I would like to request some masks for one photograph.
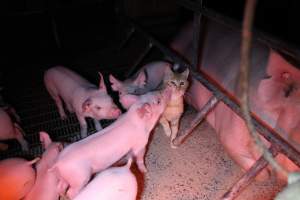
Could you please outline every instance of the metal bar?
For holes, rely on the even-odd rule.
[[[127,33],[125,38],[121,43],[121,44],[118,49],[120,51],[127,43],[134,33],[135,32],[135,28],[134,27],[130,28],[130,29]]]
[[[254,164],[238,181],[222,196],[221,200],[232,200],[236,198],[254,179],[269,163],[265,160],[263,156],[261,156]],[[278,150],[272,146],[269,149],[270,153],[275,157],[278,153]]]
[[[59,36],[57,28],[57,24],[56,24],[54,16],[51,16],[51,21],[52,29],[54,36],[56,44],[59,50],[60,48],[61,50],[61,43],[59,37]]]
[[[174,52],[167,47],[161,44],[161,43],[148,33],[146,32],[136,24],[132,22],[129,23],[136,28],[136,30],[140,32],[148,39],[166,55],[172,58],[176,62],[184,66],[189,68],[191,76],[197,80],[201,83],[217,97],[215,98],[221,99],[228,106],[237,114],[244,119],[240,106],[237,100],[227,96],[224,91],[208,81],[202,73],[201,71],[197,72],[183,59]],[[300,167],[300,152],[293,146],[288,143],[274,130],[269,127],[260,120],[252,112],[251,114],[252,121],[257,131],[291,160]]]
[[[182,134],[174,140],[174,145],[178,145],[182,144],[187,137],[202,121],[212,109],[214,109],[220,100],[213,96],[212,96],[199,112],[198,112],[196,116],[191,123],[191,125],[185,130],[183,130],[183,134]]]
[[[202,14],[210,19],[234,29],[237,31],[241,31],[241,22],[225,16],[216,12],[211,9],[207,8],[196,2],[193,2],[189,0],[176,0],[176,3],[184,7],[193,11],[202,13]],[[288,55],[293,57],[294,59],[299,60],[300,56],[300,52],[299,47],[287,42],[285,42],[271,35],[257,29],[253,28],[253,39],[261,42],[271,47],[287,54]]]
[[[126,75],[127,78],[131,76],[136,69],[137,67],[140,63],[150,51],[153,46],[154,45],[150,42],[142,53],[137,59],[133,66],[131,67]]]
[[[201,13],[196,12],[194,13],[193,32],[193,52],[192,61],[192,65],[196,71],[198,65],[199,59],[199,45],[200,35],[201,17]],[[201,0],[201,4],[202,2],[202,0]]]

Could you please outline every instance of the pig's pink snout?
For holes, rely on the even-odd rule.
[[[121,115],[121,110],[117,108],[113,109],[111,113],[112,117],[117,117]]]

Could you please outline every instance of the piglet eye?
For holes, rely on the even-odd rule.
[[[96,109],[99,110],[102,108],[100,106],[96,106]]]
[[[158,99],[157,104],[160,104],[161,103],[161,99]]]

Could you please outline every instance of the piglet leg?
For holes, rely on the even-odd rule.
[[[63,108],[63,104],[59,96],[55,96],[54,99],[59,112],[59,114],[62,120],[65,120],[67,117]]]
[[[96,130],[99,131],[103,129],[100,122],[98,120],[94,119],[93,119],[95,127]]]
[[[29,151],[29,149],[27,141],[24,139],[23,134],[24,132],[20,126],[16,123],[14,123],[15,131],[15,136],[17,140],[20,144],[22,148],[23,151]]]
[[[83,138],[87,137],[87,124],[85,118],[83,116],[79,115],[76,113],[78,121],[79,121],[80,127],[81,138]]]
[[[144,157],[146,150],[144,147],[143,149],[139,150],[136,154],[134,153],[136,158],[136,162],[139,169],[142,173],[146,173],[147,171],[147,169],[144,163]]]
[[[74,111],[72,105],[70,103],[66,103],[67,110],[71,113],[75,112]]]

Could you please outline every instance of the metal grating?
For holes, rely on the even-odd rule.
[[[2,141],[10,145],[7,151],[0,151],[0,159],[11,157],[36,157],[41,155],[43,151],[39,138],[39,132],[43,131],[47,132],[53,141],[60,141],[70,143],[80,140],[80,126],[74,113],[70,113],[66,112],[69,117],[65,120],[61,120],[55,104],[44,86],[42,79],[44,70],[32,72],[30,77],[24,81],[22,85],[18,85],[16,89],[14,86],[8,86],[7,90],[12,91],[17,91],[18,95],[9,94],[12,103],[21,119],[21,126],[25,132],[25,137],[29,144],[30,152],[23,152],[19,144],[16,140],[12,140]],[[92,134],[96,132],[93,121],[92,119],[87,119],[88,127],[88,135]],[[102,127],[106,127],[114,120],[101,120]],[[99,67],[94,69],[89,69],[89,74],[98,73]]]

